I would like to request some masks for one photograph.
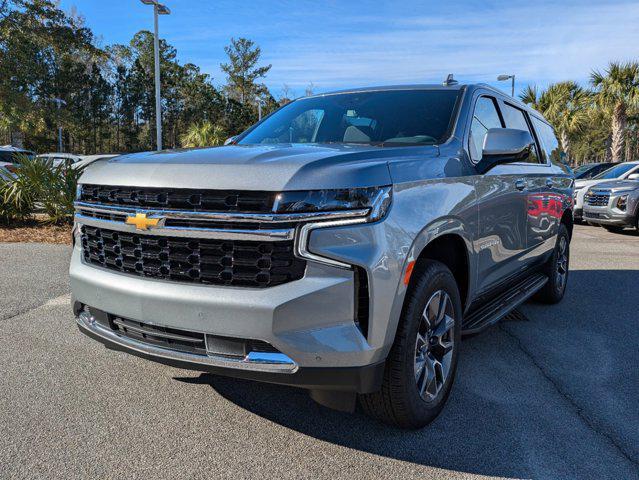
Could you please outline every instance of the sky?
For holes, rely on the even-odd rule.
[[[639,58],[639,0],[562,1],[477,0],[440,1],[326,0],[322,1],[256,0],[166,0],[172,15],[160,17],[160,36],[176,47],[180,62],[192,62],[211,75],[215,84],[224,84],[225,78],[218,65],[226,60],[224,49],[232,37],[248,37],[261,46],[263,63],[273,65],[264,82],[276,97],[281,97],[285,83],[299,97],[312,81],[315,93],[359,86],[442,82],[449,72],[462,82],[485,82],[509,91],[510,84],[495,81],[498,74],[516,74],[518,92],[528,84],[544,86],[552,82],[571,79],[586,84],[592,69],[604,69],[610,60],[626,61]],[[104,45],[128,42],[136,31],[153,28],[152,8],[136,0],[60,0],[61,7],[68,11],[75,8]]]

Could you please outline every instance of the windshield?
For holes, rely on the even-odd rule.
[[[633,168],[637,167],[637,164],[621,164],[607,170],[593,178],[596,179],[614,179],[618,178]]]
[[[574,169],[575,176],[582,173],[585,173],[595,168],[597,166],[594,164],[586,164],[578,167]]]
[[[270,116],[240,139],[238,144],[319,143],[393,145],[429,145],[443,142],[447,137],[459,91],[437,89],[433,90],[405,90],[334,94],[297,100],[285,106]]]

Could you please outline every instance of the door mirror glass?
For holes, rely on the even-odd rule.
[[[630,174],[628,177],[629,180],[639,180],[639,173],[632,173],[634,174]]]
[[[481,161],[476,165],[480,173],[485,173],[497,165],[516,162],[525,162],[528,158],[533,147],[534,141],[530,132],[518,129],[500,128],[490,128],[485,135]]]
[[[237,137],[238,136],[234,136],[227,138],[224,143],[225,147],[227,145],[234,144]]]

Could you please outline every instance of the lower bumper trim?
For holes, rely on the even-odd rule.
[[[153,357],[165,358],[182,362],[215,367],[244,369],[249,368],[254,370],[287,374],[294,373],[298,367],[294,361],[282,353],[272,353],[252,352],[244,358],[231,358],[219,355],[201,355],[165,348],[142,342],[120,335],[115,332],[104,327],[93,318],[91,314],[82,310],[76,318],[80,330],[86,333],[92,333],[94,338],[98,337],[132,352],[138,352]]]
[[[76,319],[79,329],[82,333],[99,342],[109,349],[128,353],[152,361],[173,367],[262,382],[300,387],[315,390],[327,390],[360,393],[373,393],[381,388],[384,370],[384,362],[360,367],[300,367],[287,356],[280,353],[275,359],[272,353],[253,352],[247,356],[248,361],[239,361],[186,353],[137,342],[108,331],[89,319],[89,315],[80,311]]]

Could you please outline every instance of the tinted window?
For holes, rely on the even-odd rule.
[[[524,111],[505,103],[503,104],[502,113],[506,124],[506,128],[517,129],[527,131],[533,135],[529,127]],[[524,160],[529,163],[539,163],[539,156],[535,145],[533,147],[527,160]]]
[[[471,159],[478,162],[482,156],[484,141],[488,129],[493,128],[503,128],[503,126],[496,107],[495,100],[490,97],[480,97],[476,103],[472,122],[471,126],[469,146]]]
[[[297,100],[288,104],[270,116],[239,140],[238,144],[309,143],[354,143],[383,145],[436,144],[446,140],[451,123],[459,90],[407,90],[333,94]]]
[[[597,175],[601,173],[615,165],[615,163],[609,162],[608,163],[594,164],[584,165],[580,167],[575,170],[575,178],[580,179],[588,179],[593,178]]]
[[[0,151],[0,162],[4,162],[18,164],[20,163],[22,158],[34,158],[34,153],[27,151]]]
[[[593,178],[598,179],[615,179],[620,177],[634,168],[637,167],[637,164],[621,164],[607,170]]]
[[[544,153],[544,159],[546,160],[550,159],[554,162],[561,162],[561,152],[559,147],[559,143],[551,126],[531,115],[532,122],[536,131]]]

